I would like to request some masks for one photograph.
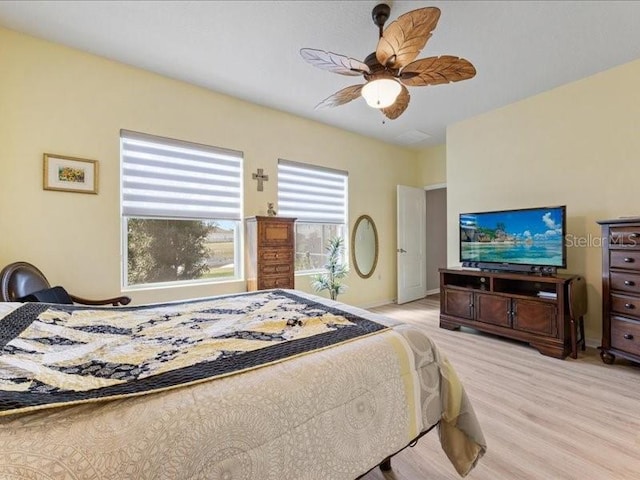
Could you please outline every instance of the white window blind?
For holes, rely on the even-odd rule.
[[[343,171],[314,166],[281,159],[278,162],[278,205],[279,215],[287,217],[296,217],[298,222],[309,223],[328,223],[347,224],[348,173]]]
[[[241,152],[122,130],[121,135],[122,175],[122,211],[124,216],[133,217],[145,217],[240,220],[242,215],[241,207],[242,189],[242,166],[243,156]]]

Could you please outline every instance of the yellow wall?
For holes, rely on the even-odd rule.
[[[586,321],[587,337],[598,340],[601,334],[601,251],[598,237],[601,231],[595,220],[640,214],[640,203],[637,197],[640,150],[640,60],[632,62],[454,125],[447,129],[448,265],[458,265],[458,214],[462,212],[566,204],[568,216],[567,225],[570,243],[577,237],[589,245],[568,247],[568,272],[585,274],[589,288],[589,311]]]
[[[277,201],[276,166],[279,158],[349,170],[349,211],[351,227],[359,214],[370,214],[376,222],[380,238],[380,257],[374,277],[363,281],[353,271],[346,282],[350,290],[339,299],[356,305],[370,305],[395,298],[395,198],[396,184],[418,186],[416,153],[274,110],[255,105],[108,60],[0,28],[0,234],[0,265],[23,259],[38,265],[53,284],[60,284],[79,296],[93,297],[120,294],[119,131],[125,129],[244,151],[244,215],[265,214],[268,201]],[[44,152],[99,160],[100,194],[96,195],[42,191],[42,156]],[[244,282],[129,292],[136,303],[159,301],[243,291]],[[250,174],[260,167],[270,176],[263,192],[258,192]],[[296,287],[310,292],[308,277],[296,277]]]
[[[419,177],[421,186],[437,185],[446,183],[446,145],[444,144],[422,149],[418,153]]]

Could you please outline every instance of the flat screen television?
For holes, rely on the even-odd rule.
[[[554,273],[557,268],[566,268],[566,206],[561,206],[522,209],[460,214],[460,260],[464,266],[492,269]]]

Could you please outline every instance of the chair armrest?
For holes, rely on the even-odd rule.
[[[122,305],[126,305],[131,302],[131,298],[127,296],[123,296],[117,297],[101,300],[96,300],[86,299],[73,295],[69,294],[73,302],[86,305],[108,305],[110,304],[114,306]]]

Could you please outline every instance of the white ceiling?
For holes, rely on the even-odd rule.
[[[378,34],[370,13],[378,1],[0,1],[0,25],[253,102],[388,142],[415,147],[444,143],[448,125],[618,65],[640,58],[640,1],[391,1],[391,21],[407,11],[426,6],[438,6],[442,12],[438,27],[418,58],[447,54],[464,57],[474,64],[478,73],[473,79],[453,84],[427,87],[409,87],[412,103],[398,120],[383,122],[383,116],[360,99],[333,109],[313,110],[316,104],[344,86],[363,82],[357,77],[347,77],[314,68],[300,59],[299,48],[308,47],[337,52],[363,61],[376,47]],[[429,134],[429,139],[412,143],[418,132]]]

